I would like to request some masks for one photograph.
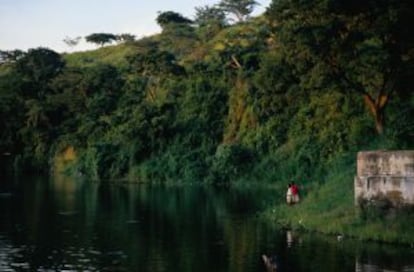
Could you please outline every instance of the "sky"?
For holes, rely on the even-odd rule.
[[[94,45],[86,43],[83,39],[77,46],[72,49],[62,41],[67,37],[74,38],[79,36],[84,37],[93,33],[109,33],[116,34],[127,33],[135,35],[137,39],[160,32],[160,27],[155,23],[159,11],[175,11],[191,19],[194,19],[195,7],[218,4],[219,0],[149,0],[145,1],[141,0],[0,0],[0,50],[12,50],[16,49],[25,50],[38,47],[45,47],[60,52],[67,52],[94,49]],[[256,7],[253,16],[263,13],[265,8],[269,6],[271,0],[256,0],[260,5]]]

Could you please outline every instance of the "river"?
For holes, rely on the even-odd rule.
[[[414,271],[414,248],[371,243],[362,243],[345,237],[339,240],[335,237],[272,229],[258,219],[258,213],[273,202],[276,193],[264,188],[233,188],[193,185],[173,186],[105,183],[88,182],[61,177],[51,179],[26,177],[12,180],[3,179],[0,183],[0,271],[198,271],[232,271],[236,272],[266,271],[261,255],[265,254],[276,258],[279,267],[277,271],[338,271],[374,272],[379,271]]]

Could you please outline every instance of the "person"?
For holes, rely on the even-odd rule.
[[[293,203],[292,187],[292,186],[289,182],[286,194],[286,201],[288,205],[294,204]]]
[[[294,204],[299,203],[300,200],[299,195],[299,190],[298,186],[294,183],[291,184],[292,197],[292,201]]]

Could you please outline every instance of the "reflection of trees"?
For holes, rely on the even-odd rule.
[[[258,207],[257,199],[262,199],[258,193],[201,187],[176,187],[99,184],[88,182],[82,182],[61,177],[56,177],[46,187],[44,182],[31,183],[34,189],[28,189],[28,197],[24,206],[29,207],[25,214],[30,228],[29,236],[36,244],[45,245],[49,248],[39,255],[39,263],[49,262],[51,267],[54,262],[60,264],[65,260],[81,266],[76,256],[86,256],[95,267],[129,267],[133,269],[139,267],[147,271],[224,271],[248,271],[260,255],[257,251],[259,231],[254,220],[248,220],[237,215],[244,215],[253,207]],[[57,250],[60,259],[48,261],[50,253]],[[112,252],[120,252],[114,256]],[[115,259],[117,263],[111,263]]]
[[[67,212],[72,211],[72,212],[76,210],[76,205],[75,201],[79,194],[78,191],[79,187],[77,182],[71,178],[63,175],[56,174],[50,184],[51,189],[55,198],[55,202],[60,212]]]
[[[207,267],[213,271],[218,271],[228,265],[230,258],[230,267],[225,271],[243,271],[247,269],[247,264],[254,262],[258,255],[257,249],[257,230],[254,221],[235,217],[234,213],[246,213],[244,206],[256,206],[257,199],[251,198],[253,194],[240,197],[241,193],[228,190],[215,190],[211,188],[197,187],[179,187],[163,188],[159,187],[150,189],[144,188],[140,191],[137,205],[148,217],[147,226],[149,233],[146,237],[145,244],[153,251],[162,256],[172,270],[185,271],[203,270]],[[146,256],[146,259],[151,259],[151,256]]]
[[[257,224],[251,220],[245,220],[242,219],[238,220],[226,220],[223,225],[224,229],[224,235],[228,246],[229,256],[229,264],[228,271],[251,271],[249,264],[254,263],[254,260],[260,256],[260,252],[257,252],[258,240],[257,241],[258,233]]]
[[[239,198],[240,193],[223,190],[208,189],[203,187],[174,187],[100,184],[99,188],[95,187],[87,188],[88,184],[83,184],[78,191],[78,196],[75,201],[75,208],[87,211],[81,216],[72,219],[83,220],[74,226],[82,242],[101,253],[110,250],[121,250],[128,255],[128,267],[146,267],[150,271],[193,271],[197,270],[204,271],[206,267],[213,271],[218,271],[227,266],[230,257],[230,271],[243,271],[242,267],[259,256],[254,252],[257,245],[255,227],[254,222],[247,220],[239,220],[232,215],[245,212],[245,206],[257,206],[248,194]],[[56,202],[64,203],[61,199]]]
[[[305,234],[301,233],[300,251],[295,252],[299,247],[294,246],[282,254],[282,258],[288,263],[284,266],[289,266],[292,271],[320,271],[324,272],[333,271],[357,271],[361,272],[370,271],[407,271],[403,269],[412,269],[412,252],[405,250],[402,247],[363,241],[357,241],[347,237],[339,242],[336,237],[321,235],[315,233]]]
[[[368,269],[375,269],[375,271],[414,271],[414,266],[412,260],[412,251],[396,246],[387,245],[375,243],[369,243],[364,245],[364,247],[359,247],[357,253],[355,260],[356,269],[355,271],[367,272],[368,271],[374,271]],[[361,270],[357,270],[358,267]]]

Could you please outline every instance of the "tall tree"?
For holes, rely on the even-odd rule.
[[[23,101],[19,95],[19,91],[21,87],[21,76],[11,69],[8,73],[2,74],[0,76],[0,120],[2,127],[0,134],[0,154],[8,153],[17,154],[22,147],[18,139],[18,132],[21,128],[25,118],[22,108],[24,108]],[[1,169],[6,165],[1,165],[0,168]]]
[[[407,26],[413,24],[414,13],[413,2],[409,0],[353,1],[332,0],[328,1],[322,0],[274,0],[267,12],[268,16],[276,27],[275,31],[289,62],[295,65],[301,76],[302,86],[323,89],[333,89],[333,84],[344,92],[352,91],[361,94],[375,122],[376,131],[380,134],[384,132],[385,109],[393,94],[406,92],[408,87],[401,84],[414,60],[413,53],[414,45],[412,36],[409,32]]]
[[[29,49],[27,53],[16,61],[15,66],[16,71],[21,77],[21,79],[24,84],[23,93],[26,97],[35,98],[43,98],[49,89],[48,85],[51,79],[61,73],[65,65],[64,61],[58,53],[46,48],[36,48],[34,49]]]
[[[247,19],[252,12],[255,6],[259,3],[253,0],[221,0],[221,1],[218,5],[225,13],[234,15],[238,21],[243,21]]]
[[[14,66],[14,71],[20,79],[19,89],[17,90],[23,103],[22,110],[24,113],[24,124],[20,124],[19,135],[18,137],[21,142],[24,149],[21,154],[24,158],[22,163],[33,170],[39,170],[44,169],[48,161],[48,156],[51,151],[50,145],[57,135],[58,126],[55,125],[63,120],[57,120],[60,112],[49,104],[48,97],[55,92],[51,86],[52,80],[62,73],[65,63],[59,54],[47,48],[35,48],[28,51],[24,56],[17,60]],[[56,120],[55,124],[52,120]]]
[[[162,33],[160,41],[161,48],[167,50],[171,52],[175,55],[179,57],[185,55],[189,53],[193,47],[197,38],[195,34],[194,29],[192,25],[193,21],[185,17],[178,13],[171,11],[167,11],[159,13],[159,14],[156,20],[162,29]]]
[[[195,8],[196,12],[194,21],[199,27],[203,27],[213,25],[217,25],[222,27],[226,25],[226,18],[225,14],[223,10],[217,7],[213,6],[209,6],[205,5],[207,6],[197,7]]]

